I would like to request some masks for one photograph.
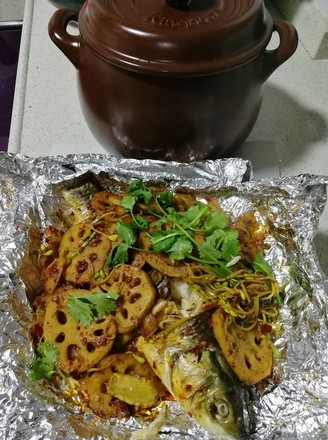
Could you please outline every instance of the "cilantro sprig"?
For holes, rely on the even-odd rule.
[[[121,205],[126,211],[130,213],[134,224],[131,225],[131,227],[143,229],[147,229],[148,223],[146,219],[139,214],[135,214],[134,209],[135,204],[139,201],[145,203],[146,205],[149,204],[153,197],[151,190],[144,185],[142,179],[136,179],[130,183],[127,189],[128,195],[121,200]]]
[[[272,269],[268,262],[264,259],[264,257],[263,253],[259,252],[256,257],[253,263],[253,267],[256,272],[261,272],[267,275],[271,276],[272,274]]]
[[[158,219],[152,224],[156,229],[149,233],[153,251],[167,254],[173,262],[186,259],[195,261],[207,266],[220,276],[226,276],[233,273],[233,266],[239,261],[241,250],[237,231],[230,228],[228,215],[223,211],[212,211],[207,204],[198,201],[184,212],[176,208],[173,203],[174,199],[173,193],[169,191],[153,192],[143,183],[142,179],[136,179],[129,184],[127,191],[127,196],[122,199],[121,206],[131,215],[132,221],[127,223],[122,221],[117,222],[117,231],[123,242],[113,248],[108,257],[105,265],[110,268],[129,261],[129,253],[130,249],[142,250],[135,247],[138,236],[138,230],[147,230],[148,222],[137,210],[138,203],[149,205],[149,214],[153,215]],[[272,273],[269,265],[264,259],[263,254],[260,252],[253,264],[253,270],[270,275]]]
[[[88,326],[96,319],[100,319],[106,314],[114,311],[117,305],[117,300],[119,297],[119,293],[115,292],[108,292],[104,293],[100,293],[81,295],[69,295],[67,307],[70,314],[74,319],[84,326]]]
[[[145,230],[148,226],[148,221],[141,215],[135,212],[135,206],[138,201],[147,204],[149,204],[153,197],[151,190],[144,185],[142,179],[136,179],[130,183],[127,189],[128,195],[122,199],[120,205],[132,216],[132,222],[128,222],[118,221],[116,225],[118,235],[122,238],[123,242],[114,247],[109,254],[105,263],[105,268],[112,268],[119,264],[127,263],[129,259],[129,250],[137,242],[137,230]]]
[[[128,186],[127,191],[129,196],[127,197],[131,197],[138,201],[144,202],[145,204],[149,204],[153,197],[153,194],[151,190],[144,184],[143,180],[139,178],[140,179],[134,179]]]
[[[109,254],[107,258],[105,263],[105,267],[112,268],[119,264],[128,262],[129,258],[129,251],[132,246],[136,243],[137,239],[136,229],[138,229],[138,225],[134,222],[126,223],[122,221],[118,221],[116,225],[118,235],[122,238],[123,242],[114,247]]]
[[[130,213],[133,221],[129,223],[118,222],[117,227],[118,233],[124,242],[116,247],[110,254],[107,262],[109,266],[127,261],[129,249],[135,245],[137,238],[136,229],[147,229],[146,224],[141,220],[142,216],[134,211],[139,201],[149,205],[152,200],[156,207],[156,212],[149,212],[158,218],[154,225],[161,229],[153,231],[150,235],[153,251],[165,253],[174,261],[188,259],[197,261],[211,267],[217,273],[224,276],[229,274],[233,271],[226,265],[234,260],[240,251],[237,232],[228,228],[228,216],[223,212],[212,212],[207,204],[198,202],[185,211],[177,210],[173,204],[173,193],[169,191],[163,191],[154,194],[150,189],[146,187],[141,179],[135,179],[128,187],[128,195],[122,199],[121,206]],[[201,233],[205,240],[200,240],[196,237],[197,233]]]
[[[30,370],[29,376],[32,381],[36,381],[42,379],[51,380],[52,375],[56,373],[62,375],[61,371],[57,368],[56,363],[59,357],[59,352],[56,346],[47,341],[42,341],[39,345],[36,350],[35,356],[29,366]]]
[[[187,210],[183,212],[178,211],[171,207],[167,209],[162,207],[156,198],[157,205],[168,225],[172,225],[171,229],[167,231],[154,232],[151,234],[153,247],[155,251],[167,253],[173,261],[186,258],[197,261],[211,267],[213,271],[217,273],[221,276],[226,276],[233,271],[226,265],[232,262],[240,251],[240,246],[238,240],[238,232],[228,228],[228,217],[226,213],[222,212],[216,212],[212,213],[208,205],[201,202],[197,202]],[[196,238],[197,231],[206,239],[203,241]],[[161,251],[159,246],[162,243]]]

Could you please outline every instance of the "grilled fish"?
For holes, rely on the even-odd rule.
[[[190,416],[210,433],[223,440],[239,438],[245,431],[244,424],[244,416],[245,410],[244,406],[243,389],[225,360],[216,341],[213,337],[209,324],[210,313],[206,312],[187,320],[171,329],[166,330],[149,339],[140,337],[137,344],[138,348],[143,354],[154,371],[168,390]]]

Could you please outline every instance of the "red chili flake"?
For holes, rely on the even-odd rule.
[[[165,400],[170,401],[175,401],[175,398],[171,395],[173,394],[168,393],[170,392],[166,390],[165,395]]]
[[[59,272],[58,267],[55,265],[53,266],[49,269],[49,272],[50,278],[57,276]]]
[[[52,235],[61,235],[61,231],[59,229],[52,225],[49,225],[47,229],[49,230]]]
[[[110,342],[109,338],[105,336],[102,336],[97,338],[92,342],[95,347],[104,346],[108,345]]]
[[[260,333],[264,335],[270,333],[272,330],[272,325],[271,325],[267,323],[260,323],[259,325],[260,329]]]

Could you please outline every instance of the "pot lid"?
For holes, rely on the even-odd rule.
[[[93,51],[110,62],[128,69],[161,73],[190,74],[195,73],[199,74],[225,70],[244,63],[257,55],[267,44],[271,36],[272,28],[272,19],[265,7],[263,0],[87,0],[81,8],[79,16],[79,28],[81,36]]]

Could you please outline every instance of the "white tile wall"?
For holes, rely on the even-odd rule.
[[[23,18],[24,12],[25,0],[0,0],[0,21],[11,21],[22,20]]]
[[[318,8],[319,9],[323,11],[327,11],[328,13],[328,1],[326,0],[314,0],[314,3]]]

